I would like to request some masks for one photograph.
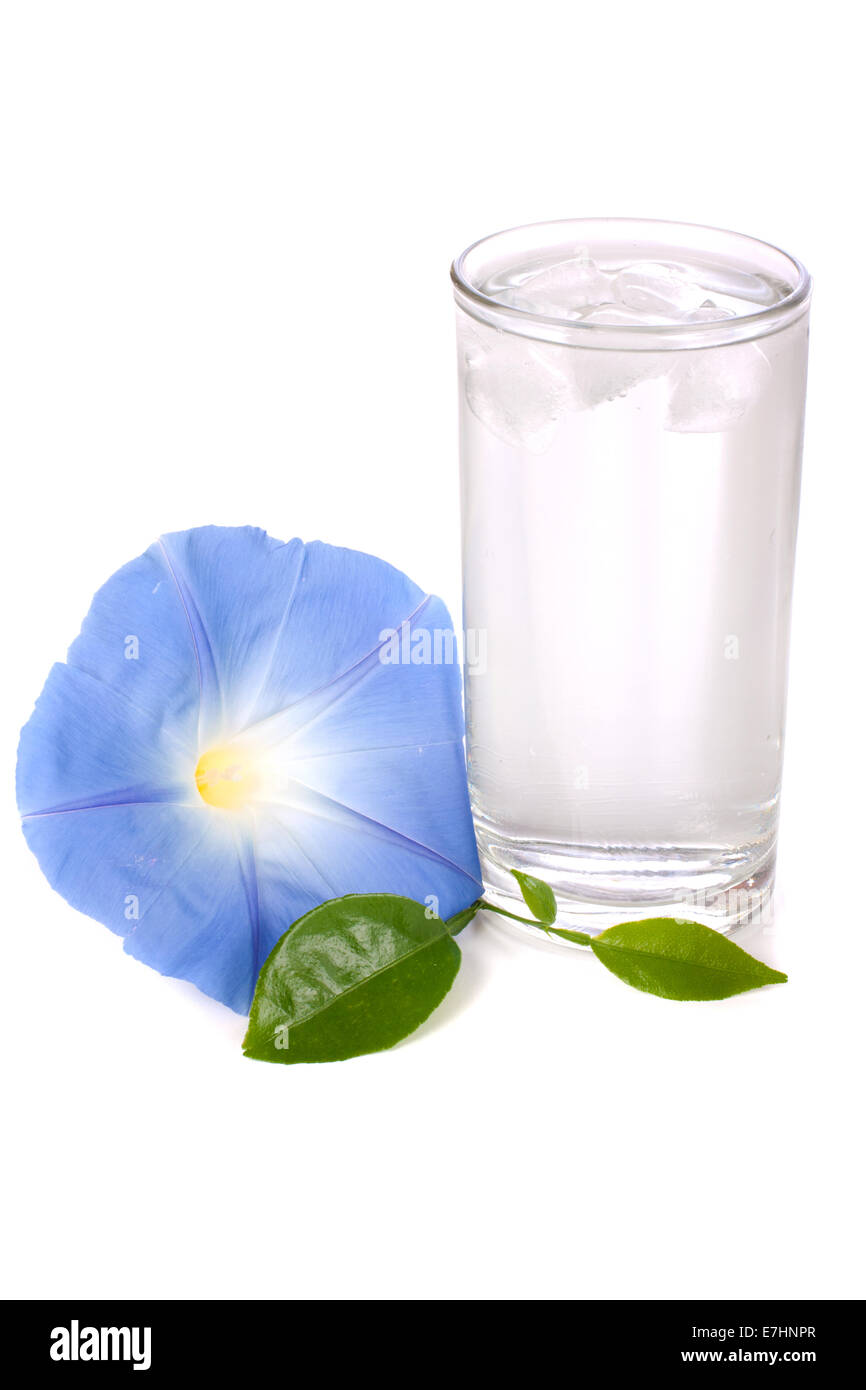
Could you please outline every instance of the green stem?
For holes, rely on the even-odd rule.
[[[536,919],[531,919],[520,916],[497,906],[482,898],[479,904],[479,910],[487,910],[524,924],[548,930],[549,924],[543,923]]]
[[[585,933],[555,927],[552,923],[543,922],[537,919],[529,919],[518,915],[490,903],[482,898],[478,904],[479,910],[488,910],[520,923],[540,929],[549,934],[553,934],[581,945],[591,945],[592,938]]]
[[[466,927],[478,911],[486,910],[523,924],[539,929],[549,934],[553,934],[581,945],[591,945],[592,938],[587,934],[566,929],[557,928],[553,924],[520,916],[493,904],[482,897],[447,921],[447,925],[452,936],[455,936]]]
[[[555,926],[548,929],[554,934],[566,940],[568,940],[580,945],[587,945],[591,946],[594,938],[585,933],[568,929],[557,928]]]

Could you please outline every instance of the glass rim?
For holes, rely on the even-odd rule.
[[[554,219],[506,228],[477,239],[453,260],[450,272],[456,300],[466,310],[484,321],[514,334],[583,347],[618,349],[678,349],[710,346],[767,336],[806,311],[812,290],[811,276],[800,260],[773,243],[729,229],[669,219],[651,219],[631,217],[586,217]],[[748,245],[785,260],[794,271],[792,289],[777,302],[728,319],[697,323],[611,325],[545,315],[504,303],[474,286],[466,270],[467,258],[484,246],[518,233],[592,225],[621,229],[636,227],[670,229],[726,239],[739,246]]]

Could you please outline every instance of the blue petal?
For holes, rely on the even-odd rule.
[[[133,697],[73,665],[55,664],[20,740],[17,776],[18,802],[22,815],[96,804],[191,799],[197,754],[194,733],[186,716],[169,723],[166,712],[158,707],[158,682],[132,681]],[[143,698],[152,707],[136,702]]]
[[[471,874],[437,850],[370,817],[365,816],[321,794],[297,786],[293,798],[280,805],[268,805],[256,818],[256,859],[264,935],[270,949],[281,934],[280,923],[294,920],[321,901],[349,893],[391,892],[429,903],[437,915],[448,918],[479,896],[479,885]],[[290,860],[291,873],[285,872]]]
[[[199,989],[239,1012],[247,1012],[262,958],[243,873],[237,834],[227,817],[212,816],[199,808],[155,803],[41,814],[24,820],[24,832],[49,882],[77,909],[96,918],[125,938],[124,949],[161,973],[192,981]]]
[[[382,629],[398,626],[423,600],[423,592],[404,575],[375,557],[317,542],[307,545],[296,539],[284,545],[257,529],[204,527],[163,537],[161,544],[190,619],[204,688],[203,743],[228,738],[304,697],[351,666],[378,644]]]
[[[460,671],[445,637],[451,635],[450,617],[440,599],[427,598],[404,625],[397,662],[388,659],[384,643],[329,684],[260,726],[259,737],[279,748],[284,787],[295,781],[368,819],[393,829],[460,868],[477,883],[479,870],[466,793],[462,730]],[[413,663],[410,659],[418,638],[428,638],[427,649],[453,659],[440,663]],[[341,892],[362,891],[349,885]]]
[[[195,740],[200,700],[199,681],[188,621],[159,542],[145,553],[116,572],[96,594],[79,636],[68,651],[67,664],[98,680],[154,716],[160,724],[187,743]]]

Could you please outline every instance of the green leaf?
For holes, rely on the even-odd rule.
[[[697,922],[658,918],[613,925],[589,941],[591,949],[605,967],[634,988],[666,998],[680,1000],[717,1000],[769,984],[786,982],[787,976],[758,961],[725,936]]]
[[[246,1055],[264,1061],[287,1063],[336,1061],[389,1048],[415,1030],[444,999],[459,969],[462,954],[444,922],[412,899],[388,894],[358,894],[330,900],[301,917],[278,941],[259,973],[243,1048]]]
[[[447,920],[446,925],[450,935],[455,936],[461,932],[473,919],[479,910],[486,905],[482,899],[478,899],[473,903]]]
[[[541,923],[549,925],[555,921],[557,913],[556,901],[552,889],[544,881],[512,868],[511,872],[517,881],[524,900],[535,918]]]

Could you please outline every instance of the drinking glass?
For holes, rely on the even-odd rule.
[[[784,732],[789,630],[805,397],[810,279],[800,262],[769,244],[728,231],[664,222],[612,219],[551,222],[498,233],[471,245],[451,267],[458,321],[460,427],[468,764],[473,810],[487,897],[525,915],[512,868],[538,876],[553,886],[561,921],[593,934],[616,922],[642,917],[685,916],[725,930],[766,914],[773,884]]]

